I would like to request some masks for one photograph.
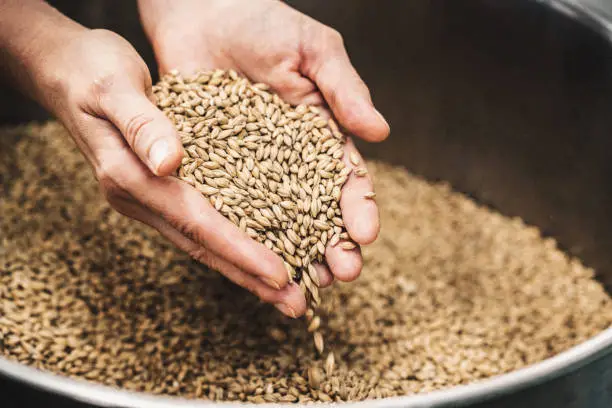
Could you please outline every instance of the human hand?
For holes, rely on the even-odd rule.
[[[173,125],[151,102],[151,78],[145,63],[127,41],[111,31],[83,29],[71,34],[68,40],[38,54],[31,73],[36,85],[35,96],[65,124],[79,147],[92,165],[103,192],[111,205],[121,213],[152,226],[191,256],[217,270],[236,283],[254,293],[264,301],[275,304],[286,315],[296,317],[305,312],[306,306],[304,297],[297,284],[288,284],[289,277],[281,259],[267,248],[251,239],[215,210],[199,192],[176,178],[168,176],[174,172],[181,162],[183,150]]]
[[[202,69],[233,69],[254,81],[268,84],[284,99],[293,104],[327,105],[343,127],[352,134],[368,141],[382,141],[388,136],[389,126],[373,106],[368,89],[351,64],[340,36],[336,31],[300,13],[277,0],[182,0],[178,2],[170,0],[139,0],[142,21],[154,48],[161,73],[176,69],[186,74]],[[379,229],[378,209],[374,200],[364,199],[364,195],[374,189],[370,177],[359,177],[352,173],[344,187],[341,200],[341,207],[347,231],[353,240],[360,244],[368,244],[376,239]],[[354,280],[360,273],[362,265],[360,249],[344,250],[339,247],[327,247],[326,254],[327,266],[317,265],[322,286],[330,285],[334,277],[344,281]],[[359,155],[350,139],[344,157],[347,166],[355,167],[349,160],[350,154]],[[359,167],[365,167],[360,157]]]

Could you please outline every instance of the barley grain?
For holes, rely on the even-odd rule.
[[[363,249],[364,271],[357,282],[328,289],[316,314],[310,307],[305,318],[310,324],[316,316],[327,322],[316,330],[334,349],[334,368],[329,371],[329,350],[321,362],[304,326],[283,317],[222,277],[175,249],[155,231],[112,211],[101,195],[88,166],[63,129],[55,123],[2,130],[0,140],[0,215],[0,354],[8,359],[63,375],[134,391],[222,401],[282,402],[347,401],[415,394],[470,383],[519,369],[560,353],[609,327],[612,320],[612,300],[594,277],[594,271],[559,250],[555,241],[519,220],[502,216],[451,190],[447,184],[425,182],[401,168],[369,161],[368,166],[376,180],[382,227],[379,240]],[[317,386],[312,388],[309,367],[319,369]],[[328,245],[345,231],[333,225]],[[275,245],[281,241],[271,230],[262,236]],[[209,88],[200,91],[218,95],[221,90]],[[240,207],[251,215],[255,208]]]
[[[357,247],[356,246],[353,242],[348,241],[344,241],[339,244],[339,245],[342,249],[347,250],[351,250]]]
[[[359,167],[361,168],[357,168],[353,171],[355,175],[356,175],[359,177],[363,177],[367,175],[368,173],[367,169],[365,168]]]
[[[335,365],[335,358],[333,352],[330,352],[327,357],[325,363],[325,371],[327,376],[330,377],[333,373]]]

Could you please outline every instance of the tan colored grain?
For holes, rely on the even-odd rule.
[[[339,203],[341,189],[351,171],[341,162],[344,138],[331,138],[339,132],[332,122],[322,117],[320,109],[310,106],[291,106],[269,91],[269,87],[263,84],[253,84],[233,71],[216,70],[212,72],[201,72],[186,78],[175,72],[165,75],[153,89],[158,105],[182,133],[182,140],[188,156],[179,169],[180,178],[192,185],[208,198],[215,208],[251,237],[281,256],[294,269],[288,273],[295,280],[309,279],[302,286],[314,307],[320,303],[318,274],[311,266],[312,261],[323,263],[328,236],[325,232],[336,226],[343,228]],[[331,182],[333,193],[324,205],[318,194],[326,191]],[[357,165],[359,158],[354,152],[350,160]],[[320,214],[324,207],[327,213]],[[185,106],[197,106],[192,109]]]
[[[367,199],[374,199],[376,197],[376,193],[374,192],[368,192],[364,194],[364,198]]]
[[[367,175],[368,173],[367,169],[362,167],[358,168],[357,168],[353,171],[355,175],[356,175],[359,177],[363,177]]]
[[[325,371],[327,376],[330,377],[333,373],[335,365],[335,358],[333,352],[330,352],[327,357],[325,363]]]
[[[274,309],[171,246],[158,232],[112,211],[101,195],[89,167],[62,127],[52,123],[0,130],[0,197],[0,354],[10,360],[63,375],[134,391],[219,401],[235,401],[259,403],[349,401],[409,395],[471,383],[523,368],[562,352],[609,327],[612,321],[612,299],[595,279],[594,271],[559,250],[555,241],[519,219],[502,216],[451,190],[447,184],[431,184],[398,167],[370,161],[368,166],[376,180],[382,228],[378,241],[363,249],[364,271],[356,282],[326,290],[317,313],[309,308],[305,321],[312,323],[316,316],[327,322],[316,330],[329,345],[323,362],[303,325],[274,313]],[[210,87],[205,91],[218,95],[218,88]],[[265,234],[267,240],[277,239],[273,233]],[[332,228],[334,236],[345,234]]]
[[[317,390],[321,385],[322,377],[321,373],[319,369],[315,367],[310,367],[308,370],[308,381],[310,388]]]
[[[353,242],[349,241],[344,241],[337,245],[341,248],[345,250],[351,250],[356,248],[356,246]]]

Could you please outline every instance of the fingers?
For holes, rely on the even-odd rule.
[[[145,93],[132,88],[126,88],[122,93],[115,90],[101,96],[100,105],[105,114],[119,130],[132,149],[153,174],[160,176],[165,176],[174,172],[180,164],[183,156],[183,149],[175,129],[169,119],[146,97]]]
[[[351,63],[345,49],[340,34],[326,27],[317,34],[315,39],[305,46],[304,52],[305,62],[303,67],[304,73],[316,83],[334,114],[344,128],[354,135],[367,141],[376,142],[384,140],[388,136],[390,129],[388,124],[383,117],[374,107],[367,87]]]
[[[156,195],[149,195],[146,191],[137,190],[136,197],[156,212],[162,214],[173,226],[196,242],[203,244],[212,251],[219,254],[239,268],[257,277],[277,289],[283,288],[289,283],[289,277],[280,257],[261,244],[250,238],[210,205],[208,201],[202,197],[201,193],[185,183],[176,179],[167,178],[154,180],[147,188],[156,191]]]
[[[348,179],[343,188],[340,202],[344,223],[349,235],[356,243],[365,245],[373,242],[378,236],[380,225],[378,210],[376,203],[373,198],[368,198],[373,191],[373,184],[368,174],[362,174],[365,169],[365,164],[351,140],[347,139],[343,160],[346,166],[352,169]],[[359,247],[352,249],[344,249],[340,243],[333,246],[328,246],[326,250],[326,259],[333,276],[342,281],[352,281],[360,275],[363,263]]]
[[[323,105],[325,101],[323,97],[313,82],[297,73],[281,80],[282,76],[272,77],[268,80],[264,81],[270,84],[276,93],[287,102],[293,105],[298,105],[302,104],[307,105],[314,105],[316,106]]]
[[[276,289],[284,288],[289,283],[289,277],[280,257],[261,244],[253,240],[212,207],[199,191],[179,180],[171,177],[157,177],[150,173],[147,169],[129,149],[120,147],[117,141],[122,137],[108,122],[97,119],[100,125],[93,132],[91,138],[108,139],[105,145],[92,143],[97,164],[96,172],[101,184],[118,191],[127,191],[137,201],[161,216],[176,229],[184,235],[247,273],[252,275]],[[109,137],[113,133],[117,137]]]
[[[349,250],[343,249],[339,244],[334,246],[328,246],[326,249],[325,255],[327,263],[334,277],[341,281],[347,282],[355,280],[361,273],[363,263],[361,253],[359,246]]]
[[[273,303],[277,309],[287,316],[295,319],[303,315],[306,311],[307,305],[305,297],[298,284],[291,283],[279,292],[277,294],[276,300],[268,303]],[[265,290],[271,290],[269,287],[265,286]]]
[[[352,140],[348,139],[345,148],[345,153],[343,159],[346,166],[352,168],[352,170],[347,181],[343,187],[340,203],[344,222],[349,236],[356,242],[363,245],[371,244],[377,237],[380,229],[378,208],[373,198],[367,198],[369,193],[373,192],[373,184],[369,174],[358,176],[366,169],[364,161],[359,154]]]
[[[318,106],[324,104],[324,99],[317,87],[310,79],[303,76],[298,72],[294,71],[287,72],[283,67],[277,72],[273,71],[268,73],[263,73],[255,71],[252,72],[248,71],[248,75],[252,80],[269,84],[276,93],[287,102],[293,105],[299,105],[301,104]]]
[[[197,260],[220,272],[234,283],[248,290],[257,296],[263,301],[272,304],[284,314],[295,319],[305,313],[306,307],[306,300],[298,285],[292,284],[280,290],[273,289],[267,284],[243,271],[224,259],[186,237],[173,227],[166,221],[141,205],[129,199],[117,198],[113,201],[114,208],[121,213],[153,227],[178,247]]]
[[[314,266],[317,272],[319,280],[319,287],[324,288],[330,286],[333,282],[334,278],[333,275],[329,269],[329,267],[323,264],[314,264]]]

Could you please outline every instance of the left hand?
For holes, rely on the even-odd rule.
[[[277,0],[139,0],[140,11],[145,30],[151,41],[162,73],[175,69],[187,74],[203,69],[233,69],[254,81],[266,83],[285,100],[292,104],[327,105],[341,125],[350,133],[367,141],[376,142],[384,140],[389,135],[389,126],[374,107],[367,87],[351,64],[339,33]],[[347,230],[352,239],[359,244],[369,244],[375,240],[380,230],[378,209],[374,200],[364,199],[364,194],[374,189],[370,176],[360,177],[351,174],[343,189],[341,207]],[[349,251],[329,246],[325,252],[328,266],[318,265],[322,287],[331,284],[333,277],[343,281],[353,281],[361,272],[362,260],[359,248]],[[346,146],[345,162],[350,167],[349,152],[358,153],[350,139]]]

